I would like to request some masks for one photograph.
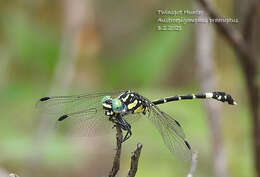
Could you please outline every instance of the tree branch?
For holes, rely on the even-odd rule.
[[[251,53],[248,46],[246,45],[244,37],[243,37],[239,31],[234,28],[229,24],[223,23],[215,23],[217,29],[227,38],[228,42],[230,42],[236,51],[239,55],[244,56],[241,58],[245,59],[246,58],[250,60],[251,62],[255,60],[255,56]],[[206,11],[211,18],[216,19],[222,18],[224,17],[220,16],[207,0],[198,0],[199,2]]]
[[[109,177],[115,177],[118,171],[119,171],[120,165],[120,161],[121,151],[123,136],[121,128],[117,125],[115,125],[117,133],[116,136],[117,144],[116,153],[114,159],[112,168],[110,172],[109,173]]]
[[[260,140],[259,142],[260,136],[260,123],[259,104],[260,106],[259,99],[260,95],[259,90],[260,90],[259,85],[257,82],[258,72],[259,72],[258,67],[258,62],[257,58],[251,50],[252,46],[251,34],[246,34],[245,29],[244,28],[243,34],[235,29],[229,24],[223,23],[215,23],[216,27],[227,39],[227,40],[235,50],[237,52],[239,61],[244,72],[246,82],[250,108],[252,112],[253,127],[252,131],[253,137],[255,156],[255,166],[258,177],[260,177]],[[211,5],[208,0],[198,0],[203,7],[207,12],[211,18],[222,18]],[[247,11],[249,14],[247,15],[246,20],[253,20],[254,12]],[[250,25],[248,33],[252,32],[254,22],[247,22],[246,25]],[[259,6],[259,1],[255,1],[254,4],[256,6]],[[248,9],[254,11],[254,7],[252,7]]]
[[[213,26],[206,24],[202,23],[198,23],[196,26],[196,50],[197,72],[201,89],[205,92],[208,90],[213,90],[218,87],[218,81],[216,68],[216,64],[214,58],[215,54],[214,49],[214,45],[215,35],[214,31]],[[213,165],[214,173],[215,177],[229,177],[228,173],[227,160],[225,152],[225,149],[223,141],[223,134],[221,130],[222,128],[221,124],[222,120],[221,111],[222,110],[221,105],[210,102],[206,102],[204,106],[206,110],[208,121],[210,128],[211,137],[212,145],[211,144],[213,159]],[[210,18],[206,12],[198,16],[201,18]],[[201,8],[201,5],[196,7]]]
[[[257,12],[257,7],[258,9],[257,3],[258,2],[254,1],[253,2],[249,4],[249,9],[248,7],[247,13],[245,19],[245,24],[242,26],[244,26],[243,31],[243,35],[245,40],[248,44],[252,44],[252,38],[253,30],[254,18]]]
[[[123,134],[121,129],[120,126],[116,125],[115,125],[117,133],[116,136],[117,144],[116,153],[114,159],[112,168],[110,172],[109,173],[108,177],[115,177],[117,174],[119,170],[120,166],[120,160],[123,137]],[[138,143],[137,146],[136,150],[134,151],[132,156],[131,157],[131,166],[129,170],[128,175],[127,177],[134,177],[137,171],[138,167],[138,161],[141,153],[142,145],[143,144]]]
[[[131,166],[129,170],[128,175],[127,177],[134,177],[137,171],[138,167],[138,163],[141,152],[142,146],[142,144],[138,143],[137,146],[136,150],[134,151],[132,156],[131,157]]]

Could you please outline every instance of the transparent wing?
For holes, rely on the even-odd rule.
[[[56,122],[56,126],[57,130],[63,134],[70,136],[75,136],[79,137],[84,136],[89,136],[87,137],[103,135],[111,132],[113,126],[112,122],[108,120],[108,116],[105,116],[103,111],[96,108],[91,108],[85,110],[68,114],[66,114],[60,117],[58,121]]]
[[[65,114],[60,117],[56,123],[56,128],[64,134],[68,134],[70,136],[74,136],[78,137],[85,136],[89,137],[96,136],[104,135],[110,133],[113,129],[114,125],[110,120],[109,122],[109,117],[104,114],[104,112],[103,108],[91,108],[85,110],[68,114]],[[127,122],[131,125],[142,117],[144,115],[140,113],[136,114],[131,114],[127,115],[124,117]]]
[[[134,114],[129,114],[125,116],[124,117],[125,120],[131,125],[137,121],[141,119],[144,119],[144,115],[141,113],[136,113]]]
[[[104,115],[104,111],[101,104],[101,101],[104,96],[110,96],[113,98],[118,96],[124,91],[115,91],[113,92],[107,92],[90,94],[86,94],[67,96],[61,96],[45,97],[41,99],[36,103],[36,107],[41,113],[42,117],[50,118],[57,120],[56,125],[57,129],[63,133],[68,134],[74,136],[91,136],[102,135],[110,131],[111,131],[113,125],[108,119],[108,117]],[[61,119],[63,121],[57,121]]]
[[[67,96],[61,96],[45,97],[40,99],[36,104],[36,108],[43,113],[61,115],[76,112],[90,108],[94,108],[102,106],[101,105],[101,101],[104,96],[118,97],[117,96],[124,91],[115,91],[113,92],[107,92],[90,94],[86,94]]]
[[[149,118],[155,125],[163,138],[164,142],[170,151],[172,153],[178,157],[185,160],[186,161],[190,161],[192,156],[192,153],[191,148],[189,144],[185,139],[185,135],[181,126],[178,121],[177,121],[169,115],[166,113],[160,110],[157,106],[153,105],[152,105],[149,110]]]

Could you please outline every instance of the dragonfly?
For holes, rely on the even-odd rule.
[[[101,125],[101,127],[108,127],[108,122],[112,122],[115,125],[117,125],[126,132],[123,139],[123,143],[132,136],[132,132],[131,125],[134,121],[145,117],[152,122],[159,131],[166,146],[167,146],[171,153],[180,156],[186,160],[191,159],[192,153],[192,149],[190,143],[188,143],[181,124],[170,115],[160,109],[158,106],[165,103],[176,101],[198,99],[214,99],[218,101],[225,102],[231,105],[236,105],[236,103],[230,94],[217,91],[204,93],[194,94],[180,95],[163,98],[153,101],[134,91],[129,90],[125,91],[121,91],[105,92],[89,94],[84,94],[68,96],[60,96],[44,97],[39,100],[36,105],[37,108],[42,110],[47,113],[53,113],[57,119],[57,123],[61,125],[66,122],[78,123],[80,129],[85,129],[87,132],[86,136],[93,129]]]

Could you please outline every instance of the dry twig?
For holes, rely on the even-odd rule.
[[[118,171],[119,171],[120,165],[120,161],[121,151],[123,136],[121,128],[117,125],[115,125],[117,132],[116,136],[117,144],[116,152],[113,163],[113,166],[110,172],[109,173],[109,177],[115,177]]]
[[[128,175],[127,177],[134,177],[137,171],[139,158],[141,153],[142,145],[143,144],[138,143],[137,146],[136,150],[134,151],[132,156],[131,157],[131,166],[129,170]]]
[[[122,144],[123,136],[121,128],[117,125],[115,125],[117,133],[116,136],[117,144],[116,153],[114,159],[112,168],[110,172],[109,173],[108,177],[115,177],[117,174],[119,170],[120,166],[120,160]],[[131,166],[129,170],[128,175],[127,177],[134,177],[137,171],[138,165],[138,161],[141,153],[142,145],[143,144],[138,143],[137,146],[136,150],[134,151],[132,156],[131,157]]]

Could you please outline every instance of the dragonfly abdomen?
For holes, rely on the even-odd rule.
[[[174,96],[161,99],[154,101],[153,102],[154,106],[155,105],[161,104],[173,101],[185,100],[198,99],[214,99],[218,101],[227,102],[232,105],[236,105],[236,103],[230,95],[224,92],[206,92],[208,93],[195,94],[191,94],[178,96]]]

